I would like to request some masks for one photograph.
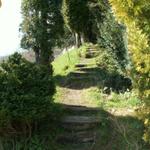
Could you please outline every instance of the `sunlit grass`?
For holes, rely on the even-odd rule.
[[[112,93],[108,95],[103,93],[102,92],[99,88],[95,87],[93,87],[91,88],[86,90],[85,93],[88,99],[91,99],[89,100],[93,101],[99,106],[105,109],[114,108],[133,108],[139,106],[141,104],[141,100],[138,97],[135,91],[128,91],[124,93],[118,93],[120,94],[112,92],[110,92]]]
[[[61,55],[57,57],[53,63],[52,62],[54,70],[54,75],[65,75],[74,69],[75,64],[79,62],[80,59],[79,54],[79,49],[74,49]]]

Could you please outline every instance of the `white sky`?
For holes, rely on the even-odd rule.
[[[21,0],[2,0],[2,7],[0,9],[0,56],[8,55],[13,53],[14,52],[19,49],[20,42],[19,35],[19,25],[21,22],[21,13],[20,15]]]

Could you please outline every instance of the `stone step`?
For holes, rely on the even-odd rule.
[[[78,77],[85,77],[90,76],[96,74],[93,72],[71,72],[70,71],[69,76]]]
[[[98,56],[98,52],[97,54],[95,53],[87,53],[85,56],[85,58],[90,59],[95,57]]]
[[[97,81],[98,80],[99,80],[97,76],[88,76],[84,77],[83,76],[79,77],[68,77],[70,78],[66,79],[65,84],[66,86],[65,87],[72,89],[81,90],[82,89],[91,87],[96,85]]]
[[[98,54],[99,52],[100,51],[93,50],[90,50],[86,51],[86,53],[89,53],[96,54],[94,53]]]
[[[94,47],[89,47],[88,46],[87,51],[99,51],[99,49]]]
[[[82,68],[78,68],[77,71],[90,72],[98,73],[97,72],[99,69],[96,67],[84,67]]]
[[[67,116],[62,119],[62,123],[67,123],[70,124],[68,123],[75,124],[96,124],[101,122],[101,118],[100,117],[92,116]]]
[[[58,142],[62,144],[69,143],[85,143],[94,142],[96,138],[96,130],[95,132],[93,131],[79,131],[81,132],[71,133],[66,133],[62,135],[60,135],[57,139]]]
[[[85,52],[87,53],[91,53],[92,54],[99,53],[99,51],[95,50],[89,50]]]
[[[96,49],[97,51],[98,48],[94,46],[90,46],[85,49]]]
[[[67,123],[63,123],[62,126],[66,131],[71,131],[69,132],[76,131],[85,131],[97,128],[98,124],[99,123],[95,124],[81,124]]]
[[[77,64],[74,66],[78,68],[83,67],[87,67],[87,64]]]
[[[92,47],[89,47],[85,49],[89,50],[96,50],[96,48]]]
[[[79,112],[87,112],[92,111],[93,113],[101,111],[100,110],[100,108],[96,107],[89,107],[85,106],[71,105],[65,105],[64,104],[63,109],[70,111]]]
[[[94,56],[99,54],[99,52],[91,51],[89,51],[84,54],[86,55],[93,55]]]
[[[92,80],[97,80],[99,78],[96,76],[92,75],[89,75],[85,76],[75,76],[69,77],[68,81],[69,79],[69,83],[72,79],[74,83],[74,79],[75,81],[79,81],[83,80],[83,81],[87,80],[94,81]]]

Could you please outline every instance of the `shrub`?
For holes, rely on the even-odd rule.
[[[128,63],[128,54],[127,49],[128,51],[126,44],[127,46],[126,33],[126,27],[122,24],[119,23],[116,19],[110,5],[108,1],[102,0],[98,0],[100,1],[92,1],[88,2],[90,3],[89,7],[90,11],[92,17],[91,18],[93,26],[92,27],[93,32],[96,34],[97,43],[103,47],[109,49],[109,50],[117,59],[117,61],[124,69]]]
[[[98,56],[96,61],[98,66],[103,69],[106,70],[111,73],[114,72],[121,72],[121,67],[118,63],[116,59],[115,61],[115,58],[112,52],[111,52],[106,49],[100,49],[99,54],[100,52],[99,56]]]
[[[115,55],[108,50],[106,49],[102,49],[102,47],[99,51],[99,55],[96,59],[97,64],[100,69],[102,70],[100,75],[99,76],[103,77],[103,84],[101,88],[103,88],[105,89],[104,92],[109,93],[112,91],[110,90],[117,92],[124,92],[128,89],[131,89],[132,85],[131,79],[125,76],[122,69],[122,66],[120,65],[115,57]]]
[[[131,76],[133,79],[134,87],[138,89],[139,96],[142,101],[144,102],[144,106],[142,106],[139,110],[139,114],[138,116],[144,120],[145,128],[144,140],[149,143],[150,143],[150,127],[149,129],[150,121],[150,58],[150,20],[148,15],[146,15],[150,13],[150,1],[144,0],[140,1],[124,0],[108,0],[111,2],[113,10],[114,11],[116,15],[118,20],[122,22],[127,26],[128,34],[128,49],[129,49],[132,62],[132,65]]]
[[[22,58],[20,54],[16,53],[14,55],[10,56],[7,62],[3,62],[1,65],[0,70],[0,121],[1,119],[0,125],[2,125],[9,122],[10,123],[14,121],[31,121],[38,120],[46,116],[49,112],[50,111],[53,99],[52,97],[55,92],[55,88],[53,80],[49,73],[49,70],[45,66],[39,65],[34,64]]]

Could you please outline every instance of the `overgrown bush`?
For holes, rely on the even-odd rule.
[[[122,69],[121,65],[118,62],[114,55],[109,50],[100,48],[99,51],[99,55],[96,59],[97,64],[100,69],[102,70],[100,75],[99,76],[103,77],[103,83],[101,88],[104,88],[106,93],[110,93],[112,91],[110,90],[117,92],[124,92],[128,89],[130,89],[132,88],[132,84],[131,79],[125,76]]]
[[[149,143],[150,143],[150,127],[149,129],[150,123],[150,21],[149,17],[150,11],[150,1],[144,0],[140,1],[124,0],[108,0],[111,2],[113,10],[114,11],[116,15],[118,20],[122,22],[127,26],[128,32],[128,47],[129,49],[132,62],[132,69],[130,70],[132,79],[133,79],[134,87],[138,89],[139,96],[142,101],[144,102],[144,106],[142,106],[139,110],[139,114],[138,116],[144,120],[145,124],[145,129],[144,140]]]
[[[97,43],[103,47],[109,50],[113,55],[122,68],[125,68],[128,63],[128,58],[126,36],[126,29],[124,25],[123,24],[119,24],[116,20],[109,4],[108,1],[102,0],[100,1],[91,1],[89,7],[91,15],[92,16],[91,19],[93,23],[92,29],[93,31],[96,35]]]
[[[63,0],[63,3],[62,10],[65,22],[68,27],[69,28],[70,28],[72,32],[77,33],[85,34],[87,32],[88,24],[89,14],[88,10],[89,12],[87,5],[87,0]]]
[[[14,55],[10,56],[7,62],[3,62],[1,65],[0,70],[0,123],[1,127],[5,127],[15,121],[24,122],[32,122],[36,120],[38,120],[44,117],[50,112],[52,104],[53,99],[53,95],[55,92],[55,88],[52,76],[49,75],[49,69],[46,67],[41,65],[37,65],[27,61],[27,60],[23,59],[20,54],[16,53]]]
[[[115,58],[114,54],[110,51],[109,51],[106,49],[100,49],[99,51],[99,55],[96,60],[97,64],[100,68],[104,69],[111,73],[114,72],[121,72],[121,67]]]

